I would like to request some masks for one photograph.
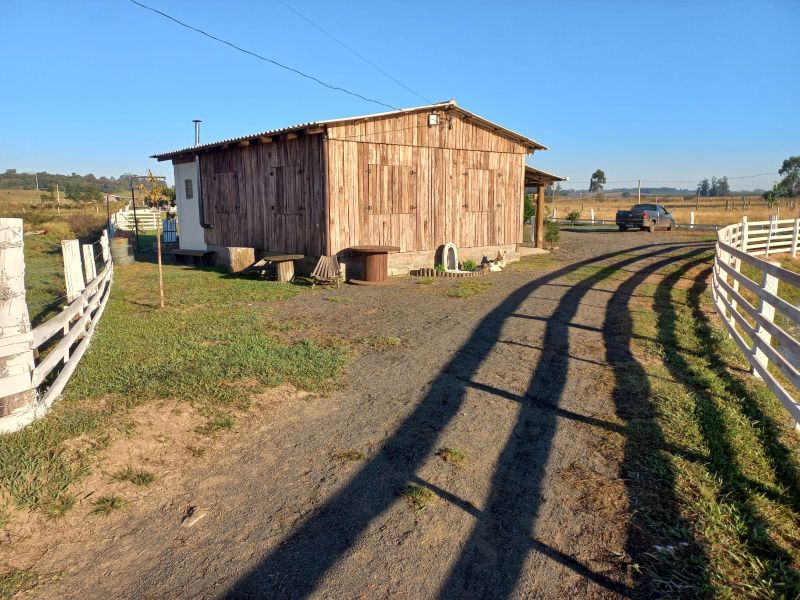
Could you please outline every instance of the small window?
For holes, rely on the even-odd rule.
[[[185,198],[188,199],[193,199],[193,183],[192,179],[186,179],[184,180],[185,190]]]

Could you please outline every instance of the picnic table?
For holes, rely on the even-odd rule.
[[[380,245],[360,245],[348,248],[348,250],[363,257],[363,266],[362,273],[363,279],[350,279],[350,283],[358,285],[381,285],[389,283],[388,274],[388,253],[399,252],[400,248],[396,246]]]

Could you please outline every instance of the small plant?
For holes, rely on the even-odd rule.
[[[53,498],[43,501],[41,509],[46,516],[54,519],[62,516],[74,506],[76,500],[72,494],[64,493],[62,492]]]
[[[117,481],[127,481],[139,486],[145,486],[151,484],[155,479],[155,473],[141,469],[135,469],[131,466],[127,466],[115,473],[112,478]]]
[[[466,453],[454,448],[442,448],[436,453],[443,461],[459,467],[463,466],[467,459]]]
[[[216,415],[205,424],[196,428],[195,431],[200,434],[209,436],[225,429],[232,429],[235,424],[235,418],[231,415],[222,413]]]
[[[364,460],[365,454],[359,450],[350,449],[332,454],[332,458],[336,460],[352,462]]]
[[[473,279],[467,279],[458,283],[456,287],[445,292],[445,296],[460,298],[464,299],[473,297],[481,294],[488,290],[492,284],[491,282],[477,281]]]
[[[434,279],[429,277],[424,277],[426,278],[420,278],[415,281],[416,284],[421,285],[430,285],[434,283]]]
[[[560,241],[560,229],[557,223],[553,221],[546,221],[545,226],[544,241],[552,246]]]
[[[581,213],[578,211],[572,211],[567,214],[566,219],[569,221],[574,225],[576,221],[580,219]]]
[[[94,508],[91,512],[94,514],[102,514],[107,515],[115,511],[123,508],[127,505],[127,501],[122,497],[114,495],[103,495],[94,502]]]
[[[437,263],[435,266],[435,270],[437,273],[441,273],[445,272],[445,268],[443,264],[441,263]]]
[[[477,267],[476,261],[472,259],[466,259],[462,261],[461,267],[463,271],[475,271]]]
[[[436,500],[436,494],[427,487],[412,484],[407,486],[401,490],[400,495],[404,497],[408,503],[410,507],[417,511],[421,511],[425,509]]]

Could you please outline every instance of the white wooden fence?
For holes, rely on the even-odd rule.
[[[796,258],[800,241],[800,219],[749,222],[745,216],[742,222],[719,229],[712,280],[712,292],[717,309],[727,327],[729,333],[750,362],[753,374],[763,380],[792,416],[800,429],[800,406],[797,401],[800,388],[800,307],[794,306],[778,295],[778,284],[800,288],[800,274],[781,268],[777,262],[760,259],[776,254],[789,254]],[[760,271],[760,282],[756,282],[741,273],[742,262]],[[751,304],[742,293],[742,288],[747,289],[757,300],[758,305]],[[784,316],[785,329],[774,322],[776,311]],[[768,368],[771,363],[783,377],[779,378]]]
[[[135,216],[132,207],[128,206],[126,208],[111,215],[111,220],[114,226],[119,230],[132,231],[136,228],[135,225],[138,220],[139,231],[153,231],[160,228],[160,222],[164,217],[164,213],[156,209],[142,207],[135,210]]]
[[[60,314],[31,330],[25,298],[22,219],[0,219],[0,433],[17,431],[44,415],[61,393],[86,350],[109,297],[113,273],[106,230],[96,244],[80,244],[78,240],[66,240],[61,242],[64,265],[67,303]],[[101,258],[101,272],[96,272],[97,258]],[[44,346],[41,357],[38,350]]]

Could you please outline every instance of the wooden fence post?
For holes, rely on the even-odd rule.
[[[773,322],[775,310],[774,305],[765,300],[768,294],[777,296],[778,282],[778,278],[764,270],[761,287],[762,291],[760,295],[759,314],[771,323]],[[766,371],[769,361],[763,351],[758,348],[754,339],[752,349],[754,359],[763,366]],[[771,342],[771,334],[760,325],[756,329],[755,335],[762,340],[768,346]],[[762,378],[755,369],[752,369],[752,374],[759,378]],[[769,261],[769,264],[779,266],[779,262]]]
[[[791,245],[791,257],[797,257],[798,244],[800,237],[800,218],[797,218],[795,221]]]
[[[80,245],[78,240],[63,240],[61,243],[64,268],[67,302],[70,303],[76,299],[83,291],[85,287],[84,277],[81,264],[80,249]]]
[[[109,245],[108,230],[104,229],[101,236],[100,241],[102,252],[102,257],[104,265],[108,263],[110,258],[109,253]]]
[[[30,407],[35,400],[35,395],[31,385],[34,366],[33,341],[25,294],[24,274],[23,223],[22,219],[0,218],[0,416],[8,415],[17,409]]]
[[[83,262],[85,282],[88,284],[96,277],[96,264],[94,254],[94,249],[93,244],[83,244],[81,247],[83,258]]]
[[[740,249],[742,252],[747,253],[748,241],[748,219],[746,215],[742,217],[740,243]]]

